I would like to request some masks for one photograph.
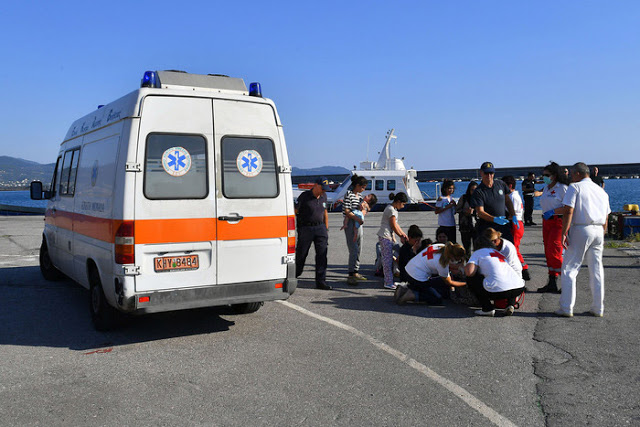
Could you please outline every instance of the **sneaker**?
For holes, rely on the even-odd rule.
[[[589,312],[592,316],[597,317],[603,317],[603,312],[597,312],[593,310],[590,310]]]
[[[476,310],[475,313],[477,315],[490,317],[494,317],[495,313],[495,308],[494,310],[486,311],[480,310]]]
[[[394,290],[397,288],[397,285],[394,283],[390,284],[385,284],[384,287],[385,289]]]
[[[532,280],[531,279],[530,274],[528,269],[523,269],[522,272],[522,276],[523,280],[528,281]]]
[[[572,316],[573,318],[573,313],[563,311],[562,309],[559,309],[554,312],[554,314],[556,314],[558,316],[571,318]]]
[[[514,313],[515,309],[513,305],[508,305],[510,306],[507,306],[504,312],[504,315],[507,316],[512,316]]]
[[[358,283],[356,278],[353,276],[349,276],[347,280],[347,284],[353,286],[357,286]]]
[[[353,278],[354,276],[356,280],[359,280],[364,281],[368,280],[367,278],[362,275],[358,273],[354,273]]]
[[[326,284],[318,283],[317,282],[316,287],[317,289],[326,290],[331,290],[332,288],[332,287]]]
[[[403,284],[399,284],[396,288],[394,294],[394,300],[397,302],[408,289],[408,287],[407,286]]]
[[[407,288],[407,290],[395,301],[399,305],[403,305],[407,303],[408,302],[414,302],[415,300],[415,295],[413,291],[411,289]]]

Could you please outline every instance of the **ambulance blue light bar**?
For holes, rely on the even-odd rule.
[[[251,96],[262,97],[261,84],[257,82],[252,82],[254,83],[250,83],[250,87],[249,94]]]
[[[161,88],[160,80],[159,77],[155,71],[146,71],[141,82],[141,87],[157,88]]]

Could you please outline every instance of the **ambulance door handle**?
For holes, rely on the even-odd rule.
[[[235,216],[220,216],[219,215],[218,220],[225,221],[239,221],[243,219],[245,217],[236,214]]]

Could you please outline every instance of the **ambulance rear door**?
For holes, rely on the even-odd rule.
[[[287,215],[294,215],[287,212],[287,193],[284,175],[279,173],[279,167],[285,154],[279,135],[274,108],[266,103],[248,102],[225,100],[214,100],[215,149],[218,162],[216,198],[217,204],[217,245],[218,265],[217,276],[219,284],[245,283],[284,279],[286,275],[287,235]]]
[[[138,140],[137,162],[141,171],[136,172],[134,215],[135,264],[139,269],[136,276],[136,292],[155,291],[212,285],[216,277],[215,247],[216,231],[216,206],[214,174],[215,153],[213,149],[213,123],[212,102],[210,98],[159,96],[149,96],[143,99]]]

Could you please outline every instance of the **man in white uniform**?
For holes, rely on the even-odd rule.
[[[576,278],[583,261],[586,255],[590,278],[589,282],[593,299],[590,313],[597,317],[602,317],[604,310],[604,275],[602,259],[604,236],[607,226],[607,219],[610,212],[609,197],[603,189],[591,181],[588,166],[581,162],[573,166],[571,172],[572,183],[567,190],[563,199],[564,211],[562,230],[563,245],[566,249],[561,271],[561,279],[562,293],[560,299],[560,308],[555,314],[566,317],[572,317],[575,302],[576,284]]]

